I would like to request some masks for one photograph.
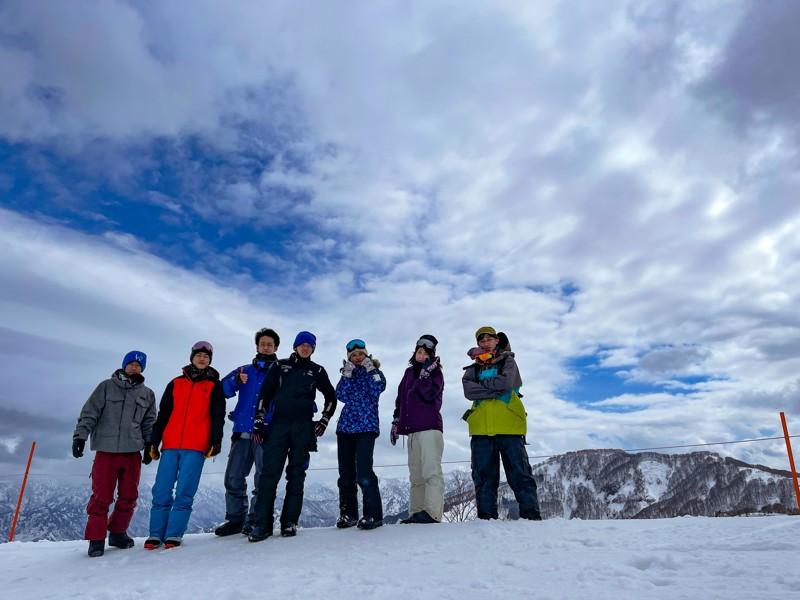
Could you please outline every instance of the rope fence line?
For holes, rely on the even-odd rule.
[[[610,448],[606,449],[600,448],[591,450],[611,450],[629,453],[649,451],[726,445],[781,440],[785,440],[784,436],[776,436],[774,437],[755,438],[747,439],[716,442],[637,448],[624,450]],[[88,474],[41,473],[30,473],[30,476],[86,477],[88,478]],[[577,452],[573,450],[557,454],[541,455],[529,455],[528,459],[546,459],[570,452]],[[408,467],[407,463],[373,465],[373,468],[391,468]],[[306,471],[338,471],[338,466],[332,467],[311,467]],[[442,464],[470,464],[470,460],[461,460],[459,461],[442,461]],[[23,473],[17,474],[0,474],[0,479],[22,477]],[[202,475],[224,475],[224,471],[204,471]],[[793,435],[788,438],[800,438],[800,435]],[[142,475],[151,475],[143,471]]]

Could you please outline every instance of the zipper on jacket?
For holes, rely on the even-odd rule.
[[[180,440],[179,445],[179,449],[183,449],[183,441],[189,405],[190,403],[195,383],[192,379],[191,382],[190,392],[188,396],[184,414],[182,427]]]

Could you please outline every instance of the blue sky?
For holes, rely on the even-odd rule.
[[[779,411],[800,415],[800,201],[797,40],[800,9],[796,3],[619,1],[607,3],[523,2],[405,3],[326,2],[313,6],[266,2],[104,2],[0,2],[0,374],[7,385],[0,399],[0,467],[14,471],[31,438],[39,438],[42,465],[78,469],[68,456],[71,431],[83,400],[132,347],[149,353],[147,380],[158,395],[186,361],[193,341],[206,338],[215,344],[214,365],[223,373],[250,360],[252,332],[269,325],[281,332],[285,356],[297,330],[312,329],[320,339],[316,357],[335,378],[348,340],[359,336],[383,363],[389,386],[383,397],[382,419],[388,421],[398,380],[419,334],[434,333],[445,365],[446,461],[469,459],[460,377],[475,329],[488,323],[508,333],[522,370],[532,456],[603,446],[630,448],[733,440],[780,432]],[[783,444],[767,442],[730,448],[736,458],[784,467]],[[400,452],[381,438],[375,462],[396,463]],[[332,435],[315,460],[322,466],[336,464]]]

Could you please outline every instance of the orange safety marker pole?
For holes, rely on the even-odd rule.
[[[16,509],[14,518],[11,527],[9,538],[9,542],[13,541],[15,529],[17,522],[24,492],[34,451],[37,442],[33,441],[31,447],[29,457],[26,468]]]
[[[789,460],[791,470],[792,474],[797,503],[798,505],[798,511],[800,511],[800,486],[798,486],[798,477],[795,467],[789,434],[784,413],[782,411],[780,414]]]

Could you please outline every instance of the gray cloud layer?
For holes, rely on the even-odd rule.
[[[600,445],[634,447],[772,435],[778,428],[777,411],[798,412],[800,253],[797,152],[797,4],[789,1],[765,4],[652,2],[499,4],[380,4],[324,3],[312,16],[301,6],[204,2],[159,4],[99,3],[4,3],[0,9],[0,137],[26,146],[53,193],[78,210],[103,212],[82,204],[80,193],[54,178],[38,151],[49,148],[125,191],[151,158],[145,150],[154,138],[169,140],[185,196],[146,195],[150,204],[201,220],[231,213],[266,228],[275,217],[304,226],[292,249],[296,259],[325,265],[312,279],[301,267],[284,288],[263,284],[270,269],[297,266],[246,242],[211,260],[196,273],[176,267],[120,232],[94,238],[2,211],[2,380],[12,382],[1,403],[16,425],[1,434],[26,439],[38,431],[21,417],[45,411],[61,424],[73,420],[83,399],[131,346],[154,354],[147,374],[158,395],[196,338],[214,339],[223,369],[248,360],[251,331],[269,323],[289,339],[297,329],[311,328],[321,336],[319,359],[334,373],[346,339],[364,336],[396,384],[416,335],[430,330],[440,338],[447,368],[447,459],[469,456],[458,377],[475,328],[489,322],[509,331],[523,367],[534,455]],[[672,393],[622,395],[590,407],[571,402],[569,359],[596,353],[631,381],[671,383]],[[190,135],[230,159],[211,173],[199,172],[183,151]],[[735,447],[735,456],[781,466],[784,452],[779,443]],[[252,259],[251,270],[221,286],[219,274],[243,257]],[[397,452],[380,444],[376,461],[397,462]],[[384,423],[394,396],[385,393]],[[334,464],[333,454],[319,454],[321,464]],[[706,382],[679,386],[678,377]],[[37,372],[24,382],[13,374]],[[66,449],[69,430],[58,441]]]

